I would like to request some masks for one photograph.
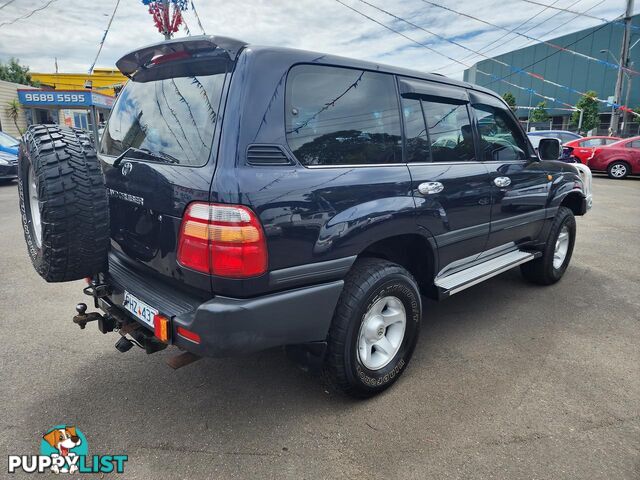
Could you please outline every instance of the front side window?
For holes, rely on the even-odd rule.
[[[213,140],[213,134],[218,112],[225,73],[218,73],[210,75],[190,76],[162,79],[145,82],[129,81],[121,93],[110,117],[101,142],[101,152],[109,155],[118,156],[130,147],[148,152],[149,156],[142,154],[141,160],[155,159],[180,165],[201,166],[207,162]],[[138,157],[141,152],[130,155]]]
[[[430,151],[428,140],[428,135],[420,99],[402,97],[402,110],[404,119],[406,159],[407,163],[424,162],[431,162]]]
[[[603,139],[603,144],[605,145],[609,145],[613,143],[615,143],[619,141],[619,139],[615,138],[617,139],[611,138],[606,138],[608,139]]]
[[[304,165],[342,165],[389,164],[402,162],[400,115],[394,77],[391,75],[360,70],[312,65],[299,65],[292,68],[288,76],[285,102],[286,116],[286,135],[287,141],[296,158]]]
[[[631,142],[627,145],[631,148],[640,149],[640,140],[636,140]]]
[[[500,161],[523,160],[527,158],[527,148],[526,143],[516,124],[508,114],[503,110],[497,107],[480,104],[475,104],[473,107],[477,119],[480,136],[481,161]]]
[[[475,161],[475,148],[473,138],[473,132],[466,104],[452,103],[436,100],[423,100],[422,104],[427,124],[427,129],[431,146],[432,162]]]

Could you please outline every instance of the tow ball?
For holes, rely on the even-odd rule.
[[[73,316],[73,322],[77,324],[81,329],[85,329],[87,323],[93,321],[98,321],[98,329],[104,334],[113,331],[115,327],[115,320],[109,316],[105,316],[97,312],[86,313],[87,307],[86,303],[78,303],[76,306],[77,315]]]

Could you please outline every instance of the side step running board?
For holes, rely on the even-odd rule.
[[[492,277],[502,273],[514,267],[532,260],[540,256],[542,252],[528,252],[517,250],[499,256],[460,271],[440,277],[435,279],[435,284],[438,288],[441,295],[446,296],[452,295]]]

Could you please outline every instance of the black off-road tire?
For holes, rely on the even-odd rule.
[[[570,262],[575,242],[576,234],[576,222],[572,211],[566,207],[559,207],[558,211],[549,230],[549,233],[544,247],[542,257],[536,259],[528,262],[521,265],[521,274],[529,281],[542,285],[550,285],[559,281],[564,274]],[[569,243],[567,252],[563,262],[559,268],[555,268],[553,264],[555,251],[555,246],[560,233],[566,224],[569,232]]]
[[[29,255],[37,273],[48,282],[61,282],[77,280],[105,270],[109,245],[109,218],[107,193],[101,168],[94,147],[85,132],[51,125],[35,125],[28,128],[22,140],[19,152],[18,173],[19,202],[25,238]],[[31,209],[29,173],[30,169],[37,193],[41,228],[40,243],[35,230],[33,213]]]
[[[631,172],[631,167],[627,162],[620,160],[615,161],[608,165],[607,170],[607,174],[609,178],[617,180],[621,180],[626,178]],[[615,167],[619,170],[624,169],[624,173],[621,175],[615,175],[612,171]]]
[[[322,373],[325,381],[332,387],[357,398],[366,398],[381,392],[393,384],[405,370],[410,360],[418,338],[422,310],[421,299],[417,283],[410,273],[402,267],[389,261],[373,258],[365,258],[357,261],[345,280],[345,285],[337,305],[327,339],[328,344]],[[389,364],[378,370],[370,370],[363,365],[358,356],[358,338],[361,325],[369,309],[379,299],[386,296],[394,296],[402,302],[406,313],[406,324],[404,336],[399,349]]]

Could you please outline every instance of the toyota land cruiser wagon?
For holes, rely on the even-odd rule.
[[[393,384],[407,368],[418,337],[425,297],[443,299],[518,265],[525,279],[547,286],[559,280],[569,265],[576,236],[575,216],[584,215],[591,206],[589,169],[555,161],[560,153],[557,139],[542,139],[536,154],[510,108],[492,91],[436,75],[300,50],[256,46],[228,38],[203,36],[168,41],[136,50],[122,57],[116,65],[130,80],[118,97],[97,148],[84,133],[52,126],[31,126],[20,149],[20,203],[27,246],[35,268],[48,281],[67,281],[88,277],[85,290],[101,313],[79,303],[74,321],[82,327],[95,320],[103,333],[114,331],[120,335],[117,348],[124,352],[136,344],[150,353],[171,345],[185,352],[171,359],[176,368],[200,357],[240,355],[284,345],[300,359],[317,366],[332,385],[358,398],[376,394]]]

